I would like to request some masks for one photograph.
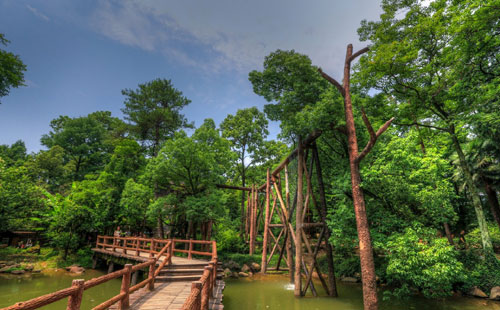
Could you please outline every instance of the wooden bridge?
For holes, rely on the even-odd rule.
[[[137,264],[125,264],[124,268],[100,277],[89,280],[74,280],[71,287],[7,307],[0,310],[18,310],[37,309],[64,298],[68,298],[67,310],[79,310],[84,290],[88,289],[113,279],[121,277],[122,281],[120,292],[115,296],[93,308],[93,310],[112,309],[135,309],[146,310],[173,309],[192,310],[223,309],[222,300],[223,281],[218,279],[218,267],[216,241],[210,241],[169,239],[154,239],[134,237],[120,237],[98,236],[96,247],[92,250],[98,255],[107,255],[137,262]],[[148,278],[137,284],[131,282],[132,274],[144,269],[148,269]],[[209,257],[210,260],[197,259],[192,256]],[[178,257],[175,253],[183,253],[186,257]],[[176,248],[179,244],[185,248]]]

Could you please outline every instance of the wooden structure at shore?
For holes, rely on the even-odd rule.
[[[71,287],[64,289],[23,302],[19,302],[9,307],[0,310],[21,310],[36,309],[53,303],[64,298],[68,298],[67,310],[79,310],[81,305],[82,297],[85,290],[116,278],[122,278],[122,284],[119,294],[96,306],[92,310],[113,309],[173,309],[192,310],[223,309],[221,302],[224,282],[217,279],[218,271],[217,250],[215,241],[169,239],[154,239],[134,237],[120,237],[98,236],[96,247],[92,250],[96,253],[124,258],[137,262],[137,265],[125,264],[124,268],[100,277],[85,281],[80,279],[74,280]],[[131,285],[132,274],[140,270],[147,270],[148,278],[137,284]],[[193,259],[193,255],[210,257],[210,260]],[[176,253],[187,253],[187,258],[175,256]],[[187,245],[187,249],[178,249],[175,245]]]
[[[312,280],[315,269],[323,287],[329,296],[337,296],[334,271],[333,256],[333,250],[329,242],[330,232],[326,224],[327,208],[321,166],[315,140],[323,133],[318,130],[311,133],[305,140],[299,140],[297,148],[271,172],[268,168],[266,182],[260,186],[243,187],[219,185],[220,188],[248,191],[245,218],[245,237],[249,244],[249,255],[255,254],[257,235],[262,234],[262,251],[261,272],[274,271],[289,271],[290,279],[295,285],[295,296],[304,296],[310,288],[312,295],[317,296],[317,291]],[[328,266],[328,276],[326,280],[322,275],[317,259],[320,250],[326,255]],[[278,256],[275,266],[269,266],[274,256]],[[281,266],[286,263],[285,269]],[[303,275],[306,279],[303,284]]]

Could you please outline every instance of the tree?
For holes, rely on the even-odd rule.
[[[25,143],[21,139],[10,145],[0,145],[0,156],[5,162],[7,166],[18,165],[16,166],[22,165],[27,158],[26,149]]]
[[[308,56],[297,53],[294,50],[288,51],[277,50],[266,57],[264,61],[264,70],[261,72],[255,70],[249,73],[249,79],[252,84],[255,93],[262,96],[268,101],[273,103],[265,105],[264,111],[270,120],[277,121],[281,121],[282,136],[294,140],[298,134],[305,136],[315,128],[298,128],[297,125],[301,120],[296,118],[305,107],[311,107],[320,101],[321,96],[327,88],[328,84],[317,72],[317,68],[311,65],[311,61]]]
[[[237,169],[241,179],[241,186],[246,187],[246,174],[248,167],[260,162],[259,158],[255,156],[259,149],[263,147],[265,139],[269,133],[267,129],[268,122],[264,114],[255,107],[251,108],[237,110],[236,115],[228,114],[220,125],[223,137],[228,139],[232,144],[232,149],[237,153],[238,157]],[[244,216],[245,192],[241,190],[241,222],[240,231],[242,232],[244,228]]]
[[[25,166],[18,166],[6,167],[5,162],[0,157],[0,223],[2,223],[0,230],[4,231],[15,228],[20,229],[32,229],[39,228],[40,224],[40,217],[44,210],[46,204],[43,200],[42,191],[36,184],[30,176]]]
[[[368,51],[367,47],[353,54],[353,48],[350,43],[347,47],[344,70],[343,85],[319,69],[322,76],[336,88],[344,98],[344,106],[348,144],[349,157],[351,177],[352,195],[354,205],[359,243],[362,276],[364,308],[371,310],[378,309],[378,301],[376,287],[376,278],[374,260],[368,220],[366,210],[364,194],[361,185],[360,163],[364,158],[372,149],[378,138],[390,125],[394,118],[392,118],[384,124],[375,132],[363,109],[362,112],[362,118],[371,138],[360,153],[358,149],[358,137],[357,139],[350,89],[350,73],[352,61],[359,56]]]
[[[111,120],[102,123],[102,118],[96,116],[96,112],[84,117],[71,118],[67,116],[62,116],[51,121],[51,125],[52,131],[48,134],[43,135],[40,142],[46,147],[51,148],[57,145],[63,148],[65,152],[65,165],[73,171],[73,180],[82,180],[85,175],[92,172],[97,172],[103,168],[109,154],[114,149],[109,139],[109,133],[113,128],[108,126]]]
[[[19,56],[7,51],[0,49],[0,98],[8,95],[11,88],[16,88],[24,85],[24,73],[26,70],[26,66],[21,60]],[[9,42],[4,35],[0,33],[0,45],[7,46]]]
[[[120,205],[121,208],[119,217],[123,219],[123,224],[129,225],[134,230],[142,233],[147,225],[147,216],[148,208],[154,197],[152,189],[145,185],[137,183],[132,179],[129,179],[126,183],[121,196]]]
[[[190,100],[183,96],[182,92],[173,87],[171,80],[161,79],[157,79],[143,84],[139,84],[139,88],[135,90],[129,89],[122,90],[122,94],[126,97],[125,102],[125,106],[122,110],[127,121],[131,122],[130,129],[132,136],[141,141],[151,156],[156,156],[162,144],[166,139],[171,138],[178,129],[192,127],[180,112],[184,107],[190,103]]]
[[[463,19],[468,20],[471,12],[473,19],[482,17],[481,13],[488,6],[481,9],[473,8],[478,3],[456,2],[468,8],[455,11],[449,9],[449,4],[446,0],[433,1],[428,6],[417,0],[399,2],[401,1],[384,0],[382,6],[384,11],[379,22],[363,22],[359,32],[361,40],[369,40],[373,43],[367,55],[361,59],[359,78],[367,88],[374,88],[384,92],[392,98],[391,105],[400,125],[427,127],[447,134],[459,159],[460,167],[464,175],[481,232],[484,249],[491,250],[492,246],[477,186],[474,183],[470,167],[466,160],[462,145],[467,138],[467,129],[464,125],[475,112],[479,103],[468,96],[461,96],[461,90],[464,77],[470,76],[478,68],[474,66],[463,67],[457,64],[467,63],[463,50],[464,42],[460,38],[458,30],[463,23]]]

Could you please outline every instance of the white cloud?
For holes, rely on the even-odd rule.
[[[36,16],[42,19],[47,22],[50,21],[50,18],[41,12],[37,9],[29,5],[26,5],[26,8]]]
[[[317,0],[313,1],[287,0],[266,1],[262,0],[249,1],[237,0],[202,1],[191,0],[175,1],[153,0],[124,0],[120,1],[100,1],[92,19],[95,29],[106,36],[125,44],[138,47],[150,51],[159,51],[186,64],[199,67],[210,71],[235,70],[243,72],[260,67],[265,56],[276,49],[293,49],[310,56],[315,64],[335,73],[341,73],[346,44],[355,43],[355,49],[363,46],[358,42],[356,31],[362,19],[377,19],[380,11],[378,2],[370,0],[343,1]]]

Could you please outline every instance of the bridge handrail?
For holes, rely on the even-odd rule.
[[[127,250],[135,251],[137,256],[142,252],[149,253],[148,261],[136,265],[126,264],[123,269],[95,278],[86,281],[82,280],[73,280],[72,286],[55,292],[40,296],[30,300],[18,303],[0,310],[24,310],[37,309],[62,299],[68,297],[68,301],[67,310],[79,310],[81,303],[83,291],[122,276],[122,284],[120,293],[95,307],[91,310],[98,310],[105,309],[118,302],[121,302],[121,307],[125,308],[129,306],[129,295],[141,288],[147,285],[149,290],[154,290],[154,281],[156,277],[167,264],[171,264],[173,253],[188,253],[188,258],[191,258],[192,254],[198,255],[211,256],[211,260],[203,275],[200,279],[201,284],[200,289],[200,304],[204,301],[203,305],[208,305],[208,297],[214,288],[217,272],[217,250],[215,241],[175,239],[160,239],[136,237],[116,237],[99,235],[96,244],[96,249],[104,249],[111,248],[113,252],[118,248],[123,250],[123,254],[127,254]],[[148,278],[137,284],[131,287],[130,286],[131,273],[149,267]],[[211,252],[197,251],[193,250],[193,244],[202,244],[211,245]],[[175,243],[185,243],[189,244],[189,250],[175,249]],[[162,255],[164,258],[155,270],[155,268]],[[164,245],[159,252],[157,250],[159,245]],[[112,243],[106,243],[106,240],[112,240]],[[119,245],[118,242],[123,242],[123,246]],[[185,309],[202,309],[201,308],[187,308]],[[133,244],[129,247],[131,240]],[[192,290],[190,297],[194,294]],[[207,270],[212,267],[211,271]]]
[[[216,285],[218,263],[216,243],[215,241],[211,241],[212,243],[212,258],[209,264],[205,269],[203,274],[199,280],[192,282],[191,291],[189,296],[188,296],[181,309],[184,310],[208,310],[210,296],[213,296]]]

